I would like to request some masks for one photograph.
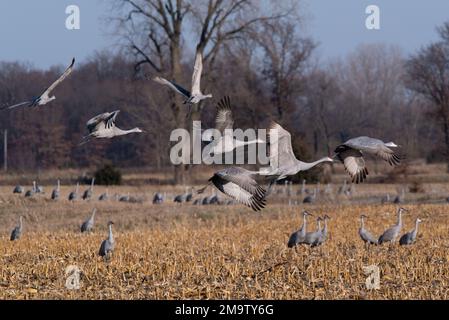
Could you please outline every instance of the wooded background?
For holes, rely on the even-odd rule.
[[[316,55],[317,42],[303,33],[304,22],[300,1],[264,2],[248,0],[112,0],[108,23],[113,27],[121,49],[113,53],[106,51],[97,52],[87,61],[76,63],[74,73],[55,90],[56,100],[43,108],[35,109],[24,108],[0,113],[0,131],[7,129],[9,138],[9,169],[19,171],[55,168],[75,168],[96,167],[108,162],[120,167],[170,168],[170,132],[176,128],[188,128],[192,120],[202,119],[203,127],[214,125],[216,103],[225,95],[231,96],[236,128],[266,128],[270,120],[276,120],[292,133],[294,147],[298,157],[305,161],[331,154],[336,145],[351,137],[365,135],[396,142],[409,159],[424,158],[428,161],[449,161],[449,24],[438,27],[439,40],[433,43],[423,43],[423,47],[411,56],[404,55],[399,47],[381,44],[361,45],[346,57],[325,62]],[[48,70],[40,70],[23,63],[0,63],[0,104],[8,105],[23,101],[37,95],[59,76],[66,66],[56,66]],[[196,50],[205,56],[201,90],[214,96],[195,107],[191,117],[185,118],[187,109],[182,103],[182,97],[146,78],[157,74],[173,80],[189,88]],[[116,125],[126,128],[140,126],[146,133],[77,146],[86,133],[85,122],[98,113],[121,109]],[[188,168],[179,166],[175,170],[175,181],[181,181]]]

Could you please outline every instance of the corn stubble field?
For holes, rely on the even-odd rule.
[[[404,233],[413,228],[415,217],[423,218],[417,243],[407,247],[385,245],[366,249],[358,236],[359,216],[362,212],[367,215],[366,227],[376,235],[395,222],[397,205],[369,205],[325,203],[306,207],[315,215],[327,214],[331,216],[328,241],[319,248],[298,247],[297,252],[286,247],[289,234],[301,226],[301,211],[305,206],[290,206],[279,203],[270,205],[260,214],[240,205],[222,206],[197,206],[168,203],[153,205],[150,200],[140,204],[124,203],[113,201],[101,202],[97,201],[69,203],[65,197],[56,203],[42,197],[28,199],[11,194],[12,187],[0,187],[0,299],[412,299],[449,299],[449,287],[447,206],[443,204],[403,205],[411,211],[404,216]],[[111,261],[105,263],[97,254],[101,242],[107,235],[106,223],[110,219],[114,221],[116,248]],[[362,268],[376,264],[380,269],[380,289],[368,290],[365,284],[367,276]],[[66,267],[74,265],[81,270],[79,290],[66,289]],[[79,226],[95,206],[98,210],[94,233],[80,234]],[[10,232],[20,214],[25,215],[23,236],[19,241],[9,242]],[[137,191],[151,195],[157,190],[148,186]],[[315,230],[315,222],[310,218],[308,230]],[[63,187],[61,193],[65,195],[73,188]],[[99,187],[96,193],[104,192]],[[125,186],[123,192],[130,191]]]

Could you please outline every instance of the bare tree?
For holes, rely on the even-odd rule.
[[[441,27],[437,29],[441,40],[422,48],[408,60],[406,65],[408,74],[407,84],[410,89],[416,92],[433,104],[434,109],[428,113],[431,119],[438,123],[444,136],[444,144],[445,148],[444,153],[448,166],[449,172],[449,21]]]

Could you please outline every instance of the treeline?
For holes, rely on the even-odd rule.
[[[202,90],[215,96],[194,109],[191,118],[185,119],[186,108],[170,90],[147,79],[150,75],[161,74],[189,87],[195,53],[183,41],[179,41],[179,51],[174,51],[174,36],[159,31],[150,18],[146,19],[134,7],[134,13],[127,13],[127,1],[115,0],[120,5],[117,17],[125,17],[116,26],[122,30],[123,50],[119,53],[99,52],[83,63],[77,62],[73,74],[55,90],[56,100],[41,109],[21,109],[0,112],[0,130],[8,129],[9,140],[8,157],[10,169],[15,170],[97,166],[106,162],[122,167],[148,166],[158,168],[171,166],[169,137],[172,130],[179,127],[188,128],[190,120],[201,118],[204,126],[214,126],[215,104],[225,95],[231,96],[236,128],[266,128],[270,119],[278,121],[292,133],[294,148],[300,158],[307,160],[331,153],[337,144],[352,136],[367,135],[400,144],[409,159],[418,158],[439,161],[447,159],[449,146],[449,81],[448,53],[449,33],[439,28],[441,39],[438,49],[423,48],[412,57],[404,55],[399,48],[380,44],[361,46],[345,58],[331,61],[319,61],[315,54],[316,42],[301,34],[301,28],[289,18],[280,15],[266,20],[262,12],[251,11],[254,16],[245,20],[239,15],[242,27],[224,24],[218,32],[209,25],[214,17],[223,14],[220,8],[192,15],[190,20],[203,26],[203,32],[195,50],[204,50],[205,61],[202,82]],[[14,104],[38,94],[59,76],[65,65],[42,71],[22,63],[0,63],[0,104]],[[127,136],[111,140],[98,141],[82,146],[77,146],[86,133],[85,122],[101,112],[121,109],[116,125],[126,128],[139,126],[145,134]],[[432,53],[440,59],[442,76],[434,80]],[[139,19],[138,30],[126,28],[128,19]],[[137,1],[147,10],[151,10],[150,1]],[[210,42],[202,43],[208,32],[212,34]],[[173,57],[179,58],[179,67],[174,64]],[[230,32],[226,37],[223,30]]]

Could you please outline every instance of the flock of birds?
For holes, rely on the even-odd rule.
[[[401,157],[391,149],[399,146],[392,142],[385,143],[381,140],[364,136],[353,138],[336,147],[332,157],[324,157],[316,161],[308,163],[297,159],[293,151],[291,134],[279,124],[273,121],[269,127],[270,143],[270,166],[268,170],[252,171],[236,166],[231,166],[216,172],[210,178],[207,185],[197,191],[200,195],[211,185],[234,200],[251,208],[255,211],[261,211],[266,205],[267,199],[277,181],[287,178],[308,170],[322,163],[331,163],[338,160],[342,163],[354,183],[361,183],[367,178],[368,172],[364,158],[365,154],[374,155],[384,160],[393,166],[400,163]],[[211,141],[210,156],[230,152],[239,147],[254,143],[266,143],[258,139],[251,141],[241,141],[234,138],[231,134],[234,123],[230,98],[226,95],[218,102],[215,128],[222,133],[221,137]],[[120,110],[99,114],[87,121],[86,125],[88,134],[81,140],[80,145],[87,143],[93,139],[108,139],[133,133],[143,133],[140,128],[125,130],[116,127],[116,119]],[[176,83],[158,76],[151,78],[156,82],[173,90],[185,97],[184,104],[189,105],[189,114],[192,105],[209,98],[213,98],[211,94],[203,94],[200,87],[201,77],[203,67],[202,56],[198,51],[196,55],[190,91]],[[72,73],[75,62],[74,57],[70,64],[59,78],[47,88],[38,96],[27,101],[3,108],[9,110],[22,106],[33,108],[39,108],[57,99],[51,92]],[[112,222],[109,222],[109,237],[101,246],[100,254],[113,250]],[[328,217],[324,217],[324,229],[315,231],[309,238],[315,241],[313,245],[318,245],[324,240],[322,231],[326,229]],[[34,184],[33,189],[27,192],[29,196],[40,192],[39,187]],[[59,181],[57,188],[52,194],[52,198],[57,199],[59,195]],[[265,188],[255,180],[262,178],[269,186]],[[77,198],[78,187],[69,197],[70,201]],[[200,202],[213,203],[217,201],[217,196]],[[87,198],[91,197],[94,182],[85,195]],[[304,228],[296,237],[300,240],[302,235],[307,235]],[[161,197],[155,197],[154,202],[163,201]],[[182,198],[174,201],[184,202],[189,200]]]
[[[327,240],[328,234],[328,227],[327,223],[330,218],[327,214],[323,217],[317,217],[317,227],[315,231],[307,232],[307,217],[314,215],[306,211],[302,212],[303,221],[302,226],[296,231],[291,234],[287,244],[288,248],[297,248],[297,246],[302,244],[314,247],[319,246]],[[363,214],[360,217],[360,227],[358,231],[360,237],[367,246],[372,245],[381,245],[385,243],[395,244],[402,230],[402,214],[407,210],[402,207],[398,209],[397,216],[397,223],[387,229],[377,238],[372,235],[365,227],[364,221],[368,217]],[[418,226],[422,221],[421,219],[417,218],[415,222],[415,228],[412,230],[402,235],[399,239],[399,245],[410,245],[415,243],[418,231]],[[321,229],[321,221],[324,221],[324,227]]]

